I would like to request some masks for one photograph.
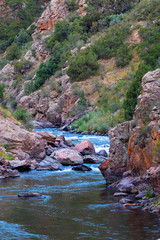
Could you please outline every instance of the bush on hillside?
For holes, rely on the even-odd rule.
[[[99,58],[110,58],[116,56],[117,51],[122,44],[124,39],[131,33],[130,28],[129,26],[113,26],[111,30],[106,33],[105,37],[100,38],[99,40],[94,43],[96,44],[92,46],[92,48],[95,53],[98,57]]]
[[[22,46],[23,45],[31,40],[31,38],[28,34],[24,29],[21,29],[18,35],[16,36],[14,42],[15,40],[15,44],[16,42],[18,46]]]
[[[66,1],[66,5],[69,11],[76,11],[78,9],[78,5],[76,1],[77,0],[68,0],[70,1]]]
[[[11,46],[7,48],[7,56],[6,56],[8,60],[12,60],[20,58],[21,54],[21,52],[18,45],[14,42],[13,42]]]
[[[93,75],[97,74],[97,73],[99,66],[98,62],[97,61],[97,57],[95,53],[90,49],[92,48],[89,48],[85,51],[79,51],[76,56],[75,58],[70,58],[69,61],[69,67],[67,71],[67,73],[70,77],[71,82],[75,81],[79,81],[84,80],[90,76]]]
[[[126,43],[122,45],[119,49],[116,55],[116,65],[119,67],[124,67],[129,64],[129,63],[132,59],[133,55],[129,47],[129,45],[130,44]]]
[[[5,88],[5,84],[3,83],[1,83],[0,86],[0,99],[1,101],[4,97]]]

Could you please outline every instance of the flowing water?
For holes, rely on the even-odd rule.
[[[89,172],[77,172],[72,170],[71,167],[64,167],[63,171],[57,171],[53,172],[49,171],[32,171],[28,173],[23,173],[20,178],[10,179],[5,179],[0,181],[0,240],[20,240],[27,239],[32,240],[36,239],[47,240],[93,240],[145,240],[157,240],[160,236],[159,232],[160,228],[160,219],[154,215],[136,208],[134,209],[126,209],[117,203],[120,198],[114,198],[111,189],[107,187],[103,178],[96,165],[89,164],[93,170]],[[66,138],[72,140],[76,143],[87,138],[94,143],[97,151],[104,147],[108,152],[109,142],[108,137],[102,136],[88,136],[59,132],[55,129],[44,129],[58,135],[64,134]],[[24,191],[36,191],[42,194],[43,198],[36,198],[22,199],[17,197],[17,194]]]

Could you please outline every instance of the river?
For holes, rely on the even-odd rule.
[[[113,197],[111,189],[106,186],[105,181],[96,165],[89,164],[93,170],[89,172],[77,172],[72,170],[71,167],[64,167],[63,171],[33,171],[26,173],[22,173],[20,178],[6,179],[0,181],[0,240],[23,240],[27,239],[32,240],[36,239],[47,240],[110,240],[156,240],[160,237],[159,233],[160,221],[155,215],[142,211],[137,208],[131,209],[123,208],[118,202],[120,198]],[[64,135],[69,139],[76,143],[85,139],[89,139],[94,144],[97,151],[101,149],[109,150],[109,139],[105,136],[92,136],[73,134],[66,132],[60,132],[56,129],[44,129],[58,135]],[[24,191],[36,191],[42,194],[43,198],[36,198],[22,199],[17,197],[17,194]]]

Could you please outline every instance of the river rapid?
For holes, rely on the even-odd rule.
[[[27,239],[32,240],[36,239],[47,240],[110,240],[157,240],[160,236],[159,232],[160,228],[160,220],[157,216],[141,210],[137,208],[130,209],[122,207],[119,203],[119,198],[113,197],[112,190],[107,186],[103,177],[98,169],[96,164],[88,164],[93,170],[89,172],[81,172],[73,171],[70,167],[66,167],[61,171],[33,171],[26,173],[22,173],[20,178],[8,179],[0,180],[0,240],[23,240]],[[57,135],[63,135],[68,139],[76,143],[86,139],[90,140],[94,145],[97,151],[104,149],[109,150],[109,140],[107,136],[94,136],[75,134],[67,132],[60,132],[56,129],[43,129]],[[22,199],[17,197],[17,193],[31,191],[42,193],[42,198],[36,198]]]

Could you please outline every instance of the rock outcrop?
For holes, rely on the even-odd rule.
[[[120,124],[109,132],[110,142],[110,158],[100,165],[100,169],[103,175],[108,182],[112,182],[118,177],[122,177],[123,172],[127,170],[132,170],[133,174],[144,176],[147,182],[152,184],[153,187],[158,188],[158,184],[160,184],[160,175],[158,174],[160,165],[160,68],[152,72],[148,72],[143,78],[142,81],[142,89],[141,94],[138,98],[138,100],[134,115],[134,120],[132,121]]]
[[[36,23],[37,29],[36,28],[36,33],[39,32],[44,32],[50,30],[52,30],[54,27],[55,23],[59,20],[65,19],[69,12],[67,8],[66,1],[64,0],[51,0],[50,4],[48,6],[45,11],[44,11],[39,19]],[[83,12],[84,7],[86,6],[85,4],[85,0],[78,0],[79,7],[77,11],[77,13],[81,16],[85,15],[85,12]]]

